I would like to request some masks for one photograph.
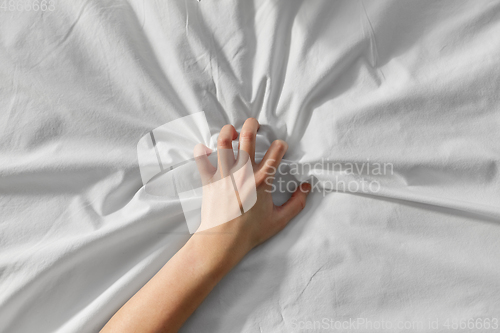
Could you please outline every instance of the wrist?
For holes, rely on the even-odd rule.
[[[241,261],[242,258],[248,253],[251,248],[250,244],[246,244],[245,240],[240,240],[233,235],[228,233],[216,233],[200,232],[193,235],[186,244],[186,248],[195,256],[193,260],[197,265],[202,266],[204,271],[219,280]]]

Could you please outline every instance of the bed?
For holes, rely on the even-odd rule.
[[[264,153],[271,141],[281,138],[289,143],[285,162],[314,165],[326,161],[347,165],[391,165],[384,173],[305,170],[298,178],[323,180],[310,196],[305,210],[275,238],[252,251],[215,289],[183,327],[182,332],[381,332],[498,331],[500,314],[500,1],[398,1],[196,0],[149,1],[129,0],[47,1],[44,8],[21,0],[6,2],[0,10],[0,332],[96,332],[191,237],[179,204],[146,193],[141,179],[137,155],[138,139],[161,125],[203,110],[214,138],[222,126],[231,122],[238,131],[249,116],[261,122],[258,154]],[[323,186],[325,181],[355,182],[362,176],[377,185],[366,191]]]

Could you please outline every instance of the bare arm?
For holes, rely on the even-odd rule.
[[[190,239],[163,267],[159,272],[114,315],[101,332],[176,332],[201,303],[218,282],[253,248],[273,236],[285,227],[291,219],[305,207],[306,197],[310,190],[310,184],[303,184],[283,206],[274,206],[272,199],[268,177],[274,177],[274,173],[287,149],[286,143],[278,140],[273,143],[261,162],[256,165],[254,160],[255,150],[255,138],[259,125],[255,119],[251,118],[245,122],[240,135],[240,148],[249,154],[252,162],[257,192],[257,201],[251,209],[235,219],[212,228],[207,231],[197,232]],[[217,149],[231,149],[231,142],[239,136],[233,126],[227,124],[220,132]],[[203,166],[199,165],[201,173]]]

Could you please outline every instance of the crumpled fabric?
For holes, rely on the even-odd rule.
[[[260,121],[257,154],[260,158],[272,141],[280,138],[290,144],[285,163],[314,164],[326,160],[342,163],[392,163],[394,172],[369,178],[380,183],[380,191],[313,191],[303,212],[278,235],[254,250],[218,285],[180,331],[185,332],[264,332],[333,331],[330,326],[306,328],[318,322],[369,320],[373,322],[422,322],[427,332],[429,322],[438,322],[443,331],[446,320],[497,317],[500,312],[500,97],[500,1],[347,1],[289,0],[219,1],[201,0],[144,1],[92,0],[84,1],[56,1],[54,11],[0,11],[0,311],[0,332],[96,332],[190,237],[179,202],[147,195],[141,181],[136,150],[139,139],[162,124],[204,110],[214,139],[222,126],[230,122],[239,130],[249,116]],[[355,176],[337,172],[325,174],[314,170],[298,175],[296,179],[350,180]],[[375,332],[365,326],[338,328],[337,332]],[[383,332],[401,332],[395,325]],[[284,195],[275,197],[278,203],[287,199]],[[476,326],[468,332],[484,332]]]

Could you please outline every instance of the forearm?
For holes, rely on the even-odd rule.
[[[275,140],[259,164],[255,164],[255,138],[259,125],[256,119],[250,118],[244,123],[240,137],[238,159],[234,159],[232,141],[239,136],[233,126],[227,125],[221,130],[217,143],[219,155],[223,151],[231,151],[230,158],[222,158],[218,155],[219,164],[217,168],[211,164],[207,157],[210,149],[202,145],[201,156],[195,148],[196,164],[203,181],[209,185],[219,180],[217,176],[221,170],[231,171],[233,175],[239,171],[244,160],[240,159],[242,150],[249,156],[253,171],[250,181],[255,182],[256,201],[250,209],[245,208],[245,213],[226,223],[211,223],[212,213],[220,211],[225,212],[228,196],[226,189],[222,188],[218,191],[203,191],[203,200],[201,220],[215,226],[195,233],[182,249],[134,296],[115,314],[101,332],[176,332],[200,304],[214,287],[243,257],[251,249],[265,241],[283,229],[291,219],[304,208],[307,195],[311,190],[310,185],[306,184],[300,186],[286,203],[281,206],[274,205],[272,195],[273,188],[267,179],[273,179],[288,146],[284,141]],[[234,194],[231,186],[231,199]]]
[[[228,234],[205,234],[201,233],[193,235],[183,248],[167,262],[165,266],[136,294],[118,311],[103,329],[102,332],[176,332],[225,274],[233,268],[249,250],[248,246],[236,243],[232,239]]]

